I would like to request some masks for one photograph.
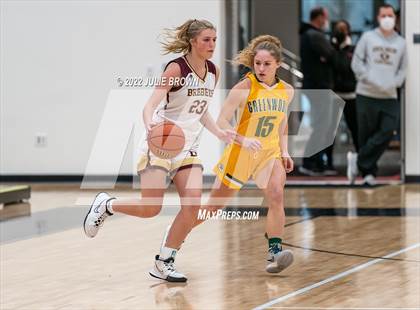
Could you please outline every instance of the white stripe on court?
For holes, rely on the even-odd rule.
[[[420,242],[411,246],[389,254],[380,258],[375,259],[367,262],[335,275],[324,280],[298,290],[293,292],[270,301],[255,308],[252,310],[257,310],[266,309],[271,306],[282,302],[286,300],[304,293],[318,287],[341,278],[351,274],[359,271],[384,260],[384,259],[393,257],[405,252],[412,250],[416,248],[420,247]]]

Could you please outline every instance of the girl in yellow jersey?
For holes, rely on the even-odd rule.
[[[217,122],[221,128],[231,128],[230,122],[236,111],[238,118],[236,128],[237,134],[234,143],[227,146],[221,158],[213,169],[217,176],[206,209],[212,211],[222,208],[233,195],[251,178],[263,192],[268,203],[268,210],[266,226],[266,231],[269,240],[267,272],[273,273],[280,272],[291,264],[294,256],[290,250],[283,250],[281,244],[285,221],[284,204],[284,190],[286,174],[293,170],[293,161],[288,153],[287,136],[288,132],[287,119],[287,107],[294,94],[293,88],[275,75],[281,63],[281,44],[278,38],[268,35],[263,35],[252,40],[247,47],[236,56],[235,62],[248,67],[253,71],[233,87],[224,104]],[[202,221],[197,220],[196,226]]]
[[[236,127],[237,137],[234,144],[229,145],[225,150],[221,159],[214,169],[214,171],[222,183],[228,187],[234,189],[240,189],[251,177],[255,179],[259,172],[276,158],[281,159],[280,134],[280,130],[283,129],[281,125],[286,116],[286,111],[289,98],[288,85],[276,78],[271,87],[258,78],[257,73],[248,73],[243,81],[237,84],[238,88],[244,86],[246,91],[228,100],[218,120],[225,126],[228,126],[229,120],[232,116],[232,109],[235,108],[239,117],[238,123]],[[237,100],[237,96],[246,96],[246,100],[241,102]]]

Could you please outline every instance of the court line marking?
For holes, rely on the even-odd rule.
[[[365,308],[342,308],[332,307],[328,308],[322,307],[270,307],[270,309],[281,309],[288,310],[286,309],[293,310],[341,310],[417,310],[420,308]]]
[[[286,227],[287,227],[307,221],[312,220],[318,217],[321,217],[318,215],[313,215],[309,216],[305,217],[305,216],[301,219],[294,222],[288,223],[283,226]]]
[[[319,249],[307,247],[303,247],[298,245],[290,244],[291,243],[282,242],[282,245],[304,250],[317,252],[344,256],[357,257],[366,258],[377,259],[377,258],[385,260],[396,261],[407,262],[420,263],[420,261],[418,260],[414,260],[398,258],[389,258],[374,256],[365,255],[353,253],[348,253],[333,251]]]
[[[384,260],[384,259],[393,257],[403,253],[414,249],[420,247],[420,242],[410,246],[389,254],[382,258],[378,258],[367,262],[335,275],[321,281],[305,287],[282,296],[270,301],[266,303],[253,308],[253,310],[259,310],[266,309],[275,304],[277,304],[291,298],[302,294],[313,289],[346,276],[364,269],[369,267]]]

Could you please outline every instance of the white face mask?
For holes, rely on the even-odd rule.
[[[381,18],[379,23],[381,28],[386,31],[390,31],[390,30],[394,29],[395,25],[395,18],[387,16],[382,18]]]
[[[352,40],[350,36],[346,36],[345,43],[345,45],[352,45]]]
[[[324,25],[323,23],[322,29],[326,32],[328,32],[330,29],[330,24],[328,20],[325,20]]]

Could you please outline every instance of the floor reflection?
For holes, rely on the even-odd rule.
[[[173,309],[194,309],[194,308],[184,293],[184,291],[187,287],[187,283],[172,283],[162,282],[151,286],[150,285],[150,289],[153,293],[155,299],[155,303],[158,308]]]

